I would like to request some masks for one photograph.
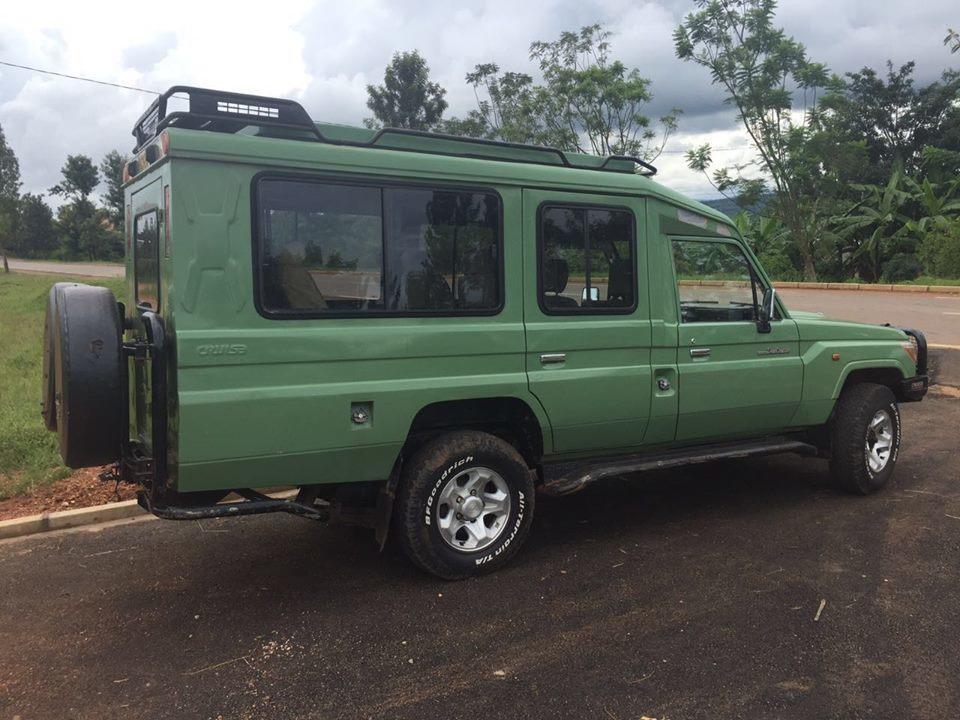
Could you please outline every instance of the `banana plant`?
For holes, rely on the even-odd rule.
[[[909,204],[914,200],[913,195],[906,189],[902,169],[896,168],[885,186],[873,185],[851,185],[853,189],[863,193],[864,197],[844,214],[833,218],[836,234],[845,241],[852,241],[855,246],[851,260],[865,258],[868,262],[873,281],[881,276],[884,250],[897,239],[909,233],[908,224],[913,220],[907,213]]]
[[[938,192],[938,186],[925,179],[921,184],[910,178],[906,178],[906,186],[922,209],[922,217],[910,220],[907,224],[907,230],[915,235],[922,241],[932,231],[944,231],[957,221],[960,211],[960,178],[947,184],[943,192]]]

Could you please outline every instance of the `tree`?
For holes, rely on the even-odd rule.
[[[953,151],[960,150],[960,108],[957,103],[960,93],[960,73],[945,72],[940,80],[916,90],[913,80],[914,62],[908,62],[896,70],[888,60],[886,79],[869,67],[847,74],[844,82],[835,83],[823,99],[822,107],[827,113],[825,123],[846,140],[865,142],[869,165],[862,170],[868,181],[881,184],[891,175],[894,167],[901,167],[907,175],[917,173],[924,161],[924,147],[931,146]]]
[[[417,50],[395,54],[385,70],[383,84],[379,86],[367,85],[368,98],[367,105],[375,117],[364,121],[368,127],[391,127],[422,130],[431,130],[438,125],[447,106],[445,89],[429,79],[429,66]]]
[[[123,222],[124,206],[123,173],[127,158],[117,150],[111,150],[102,160],[99,169],[101,175],[107,186],[107,190],[103,198],[103,204],[115,229],[120,228]]]
[[[598,24],[582,27],[578,32],[564,32],[553,42],[534,42],[530,48],[530,57],[537,62],[544,78],[544,86],[537,88],[537,102],[543,121],[559,147],[599,155],[630,155],[653,161],[659,156],[668,138],[677,128],[678,108],[660,119],[661,127],[659,133],[653,129],[649,118],[642,112],[643,106],[651,101],[650,80],[641,76],[638,68],[628,69],[623,63],[610,57],[610,32]]]
[[[816,280],[814,252],[817,236],[817,226],[811,227],[810,217],[819,217],[817,183],[823,167],[806,153],[810,140],[817,129],[817,94],[829,81],[826,66],[808,60],[804,46],[773,25],[776,0],[696,0],[697,10],[687,15],[674,34],[675,51],[680,59],[701,65],[710,71],[713,82],[724,89],[727,103],[736,109],[738,117],[758,155],[752,164],[772,186],[775,209],[786,226],[802,258],[804,277],[810,280]],[[748,181],[740,166],[727,178],[734,185]],[[793,87],[802,92],[803,104],[795,108]]]
[[[96,167],[88,156],[82,155],[70,155],[61,170],[63,180],[49,190],[52,193],[63,196],[75,202],[87,202],[89,196],[99,183],[99,175]]]
[[[41,195],[25,193],[20,200],[20,220],[16,248],[16,252],[24,257],[39,258],[49,257],[57,248],[57,240],[52,211]]]
[[[649,79],[642,77],[636,68],[628,69],[621,61],[612,59],[610,53],[610,32],[597,24],[561,34],[558,40],[533,42],[530,47],[530,59],[537,63],[544,82],[536,83],[531,75],[520,72],[502,72],[496,63],[479,64],[465,77],[477,96],[477,107],[464,118],[447,121],[445,128],[450,132],[507,141],[549,145],[562,150],[603,155],[633,155],[649,161],[658,157],[668,138],[677,128],[678,108],[660,118],[660,127],[656,130],[642,108],[652,100]]]
[[[9,272],[7,258],[5,249],[12,243],[18,220],[18,214],[19,192],[21,183],[19,163],[12,149],[7,143],[2,127],[0,127],[0,252],[4,272]]]
[[[951,53],[957,53],[960,49],[960,34],[952,28],[950,28],[943,42],[944,45],[950,48]]]

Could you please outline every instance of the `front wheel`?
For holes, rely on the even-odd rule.
[[[394,515],[395,529],[405,553],[415,564],[430,573],[445,579],[461,579],[501,567],[516,553],[529,531],[534,509],[534,486],[531,472],[517,450],[503,440],[486,433],[471,431],[459,431],[443,435],[426,444],[405,465]]]
[[[849,492],[866,495],[881,489],[886,484],[893,472],[897,460],[901,437],[900,417],[895,397],[889,388],[878,384],[862,383],[848,388],[841,394],[831,426],[831,448],[830,471],[838,487]]]

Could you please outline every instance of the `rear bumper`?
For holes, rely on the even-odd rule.
[[[929,379],[927,375],[918,375],[901,381],[898,395],[898,399],[902,402],[914,402],[922,400],[928,391]]]

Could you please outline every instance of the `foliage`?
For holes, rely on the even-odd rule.
[[[475,137],[548,145],[564,150],[602,155],[620,154],[638,156],[648,161],[656,158],[677,126],[678,108],[660,118],[660,129],[654,129],[642,109],[652,98],[649,79],[642,77],[638,69],[628,67],[611,57],[609,31],[596,24],[573,31],[563,32],[557,40],[533,42],[530,47],[530,59],[536,63],[543,80],[538,84],[529,73],[502,72],[495,62],[479,64],[465,77],[476,93],[477,107],[463,119],[453,118],[444,124],[447,132]]]
[[[945,72],[940,80],[918,89],[914,87],[913,76],[915,64],[910,61],[896,70],[888,60],[885,80],[874,70],[866,67],[857,72],[847,73],[845,82],[834,84],[821,103],[822,107],[829,115],[826,121],[833,132],[843,139],[865,143],[868,164],[861,169],[862,180],[882,184],[898,166],[909,175],[918,172],[924,161],[924,148],[939,147],[948,151],[960,150],[960,107],[956,102],[960,88],[960,73]]]
[[[12,246],[18,223],[18,212],[19,192],[21,184],[19,163],[12,149],[7,143],[2,127],[0,127],[0,255],[3,259],[3,270],[7,271],[7,262],[5,248]]]
[[[433,130],[440,122],[448,103],[444,98],[446,91],[435,82],[430,81],[428,64],[418,51],[395,53],[385,71],[383,84],[379,86],[367,85],[368,98],[367,105],[375,116],[364,122],[369,127],[391,127],[422,130]]]
[[[922,271],[922,265],[914,253],[897,253],[890,258],[884,265],[883,276],[886,281],[892,283],[898,283],[915,279],[921,275]]]
[[[0,336],[0,377],[4,378],[0,392],[0,498],[28,490],[63,477],[70,472],[62,466],[58,453],[56,434],[48,432],[43,425],[39,411],[42,363],[41,359],[45,304],[48,290],[55,282],[72,278],[12,273],[0,276]],[[123,279],[98,280],[84,279],[86,283],[110,287],[118,297],[122,297]]]
[[[100,174],[106,184],[107,188],[103,198],[104,207],[114,228],[118,229],[122,226],[124,209],[123,173],[127,158],[117,150],[111,150],[103,159],[99,167]]]
[[[687,15],[673,35],[678,58],[701,65],[710,71],[713,83],[724,89],[727,103],[736,107],[738,118],[757,153],[757,158],[747,165],[721,169],[714,173],[713,182],[727,190],[743,189],[754,193],[762,186],[744,173],[754,167],[771,186],[778,215],[790,231],[791,238],[802,258],[805,278],[816,279],[814,248],[817,233],[808,220],[819,217],[820,194],[816,190],[824,171],[820,156],[809,151],[813,137],[818,132],[817,93],[830,82],[826,66],[808,60],[804,46],[773,25],[775,0],[696,0],[697,10]],[[706,172],[711,160],[708,146],[687,159],[691,168]],[[802,92],[803,105],[796,108],[793,87]]]
[[[72,201],[86,201],[89,196],[99,183],[99,177],[97,168],[88,156],[79,155],[69,155],[61,171],[63,178],[60,183],[49,189],[51,193],[63,196]]]
[[[952,53],[957,53],[960,49],[960,34],[952,28],[950,28],[943,42],[944,45],[948,47]]]
[[[41,195],[27,193],[21,197],[19,205],[19,223],[16,241],[10,248],[13,253],[20,257],[31,258],[43,258],[48,257],[57,249],[58,241],[52,212]]]

